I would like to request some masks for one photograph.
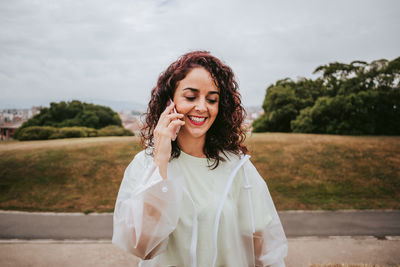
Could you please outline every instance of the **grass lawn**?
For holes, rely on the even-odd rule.
[[[307,209],[400,209],[400,137],[364,137],[300,134],[268,133],[250,135],[246,141],[252,156],[251,160],[266,180],[278,210]],[[116,196],[125,169],[134,155],[141,150],[138,137],[102,137],[41,141],[15,142],[0,143],[0,209],[55,211],[107,212],[113,210]]]

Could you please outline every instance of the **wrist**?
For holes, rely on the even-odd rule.
[[[169,160],[169,157],[163,156],[155,156],[154,159],[154,163],[159,167],[163,165],[167,165]]]
[[[167,169],[169,158],[167,157],[155,157],[154,160],[154,162],[157,166],[159,170],[159,172],[162,178],[165,179],[167,178]]]

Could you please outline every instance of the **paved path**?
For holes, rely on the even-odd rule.
[[[369,210],[361,211],[347,210],[345,211],[292,211],[280,213],[280,217],[287,236],[289,237],[312,236],[375,236],[380,238],[386,236],[400,236],[400,210],[384,211]]]
[[[0,211],[0,239],[72,239],[78,240],[81,239],[111,239],[112,233],[112,214],[108,213],[102,214],[94,214],[86,215],[82,213],[48,213],[12,212]]]
[[[0,266],[28,266],[32,267],[53,266],[67,267],[84,266],[88,267],[115,266],[137,266],[138,258],[123,251],[111,244],[110,240],[112,233],[112,214],[94,214],[86,215],[79,213],[36,213],[0,211]],[[322,212],[312,211],[288,211],[279,213],[289,241],[289,253],[285,261],[287,267],[308,267],[312,264],[363,264],[400,265],[400,211],[326,211]]]
[[[400,236],[400,210],[394,211],[292,211],[280,212],[280,217],[287,236],[288,237],[321,236],[375,236],[381,238],[385,236]],[[95,240],[107,239],[111,239],[112,233],[112,213],[83,215],[82,213],[37,213],[0,211],[0,239],[53,239],[57,240],[70,239],[91,239]]]
[[[0,266],[5,267],[14,266],[25,267],[51,267],[55,266],[62,267],[74,267],[78,266],[93,267],[101,267],[105,266],[120,267],[126,267],[128,266],[137,267],[138,259],[132,255],[127,253],[108,242],[86,241],[87,242],[67,241],[50,241],[46,242],[42,241],[3,241],[0,244]],[[400,264],[400,239],[394,240],[381,240],[371,237],[362,237],[352,238],[348,237],[332,238],[324,238],[309,237],[307,238],[288,238],[289,252],[287,258],[285,259],[286,267],[308,267],[312,264],[331,264],[335,263],[360,264],[364,263],[386,265]]]

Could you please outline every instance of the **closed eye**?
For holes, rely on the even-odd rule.
[[[194,101],[196,97],[190,97],[186,96],[185,98],[190,101]]]
[[[208,99],[207,101],[212,104],[217,102],[217,100],[212,99]]]

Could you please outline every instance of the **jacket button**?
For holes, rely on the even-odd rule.
[[[248,190],[252,188],[252,185],[248,184],[247,184],[243,186],[244,188],[244,189]]]
[[[161,191],[162,189],[162,192],[166,193],[168,190],[169,189],[165,186],[163,187],[162,187]]]

